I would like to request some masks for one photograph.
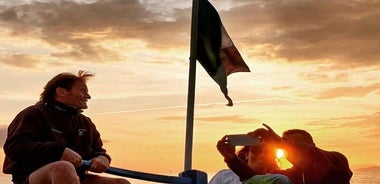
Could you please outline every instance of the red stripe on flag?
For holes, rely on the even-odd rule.
[[[226,76],[236,72],[250,72],[249,68],[244,61],[241,55],[235,46],[232,40],[225,29],[223,25],[221,25],[221,32],[222,40],[220,53],[220,57],[221,61],[226,73]]]
[[[197,52],[197,58],[200,63],[217,84],[219,85],[221,90],[228,102],[227,106],[233,106],[232,99],[228,96],[227,81],[227,76],[236,72],[250,72],[249,68],[244,61],[225,29],[215,8],[206,0],[200,0],[199,3],[198,29]]]

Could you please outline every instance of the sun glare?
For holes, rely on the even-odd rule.
[[[286,159],[284,150],[279,148],[276,151],[276,162],[279,168],[283,170],[287,169],[292,167],[292,164]]]
[[[277,149],[276,153],[276,157],[279,159],[282,157],[284,157],[284,151],[281,149]]]

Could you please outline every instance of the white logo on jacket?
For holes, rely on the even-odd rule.
[[[63,132],[53,127],[51,128],[52,132],[60,134],[64,133]]]
[[[78,129],[78,135],[81,136],[85,135],[86,129]]]

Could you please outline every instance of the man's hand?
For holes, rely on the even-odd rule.
[[[277,143],[281,144],[283,141],[281,137],[282,136],[277,135],[273,130],[272,128],[265,124],[262,125],[265,126],[268,130],[267,134],[268,138],[269,139],[274,142]]]
[[[217,149],[221,154],[224,158],[225,161],[233,159],[235,157],[236,157],[235,151],[235,146],[232,146],[229,141],[227,135],[225,135],[222,139],[217,142]]]
[[[90,160],[92,163],[90,169],[90,171],[94,172],[99,173],[105,172],[109,167],[110,164],[108,159],[104,156],[100,155],[96,157],[95,157]]]
[[[75,168],[77,168],[81,166],[82,164],[82,158],[79,154],[72,150],[68,148],[65,148],[63,153],[62,154],[61,160],[64,160],[69,162],[73,164]]]

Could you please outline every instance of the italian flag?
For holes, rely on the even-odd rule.
[[[207,72],[219,86],[225,97],[228,101],[227,106],[233,106],[232,99],[228,96],[227,81],[227,76],[236,72],[250,72],[249,68],[244,61],[225,29],[215,8],[206,0],[199,0],[198,17],[197,47],[197,59]]]

